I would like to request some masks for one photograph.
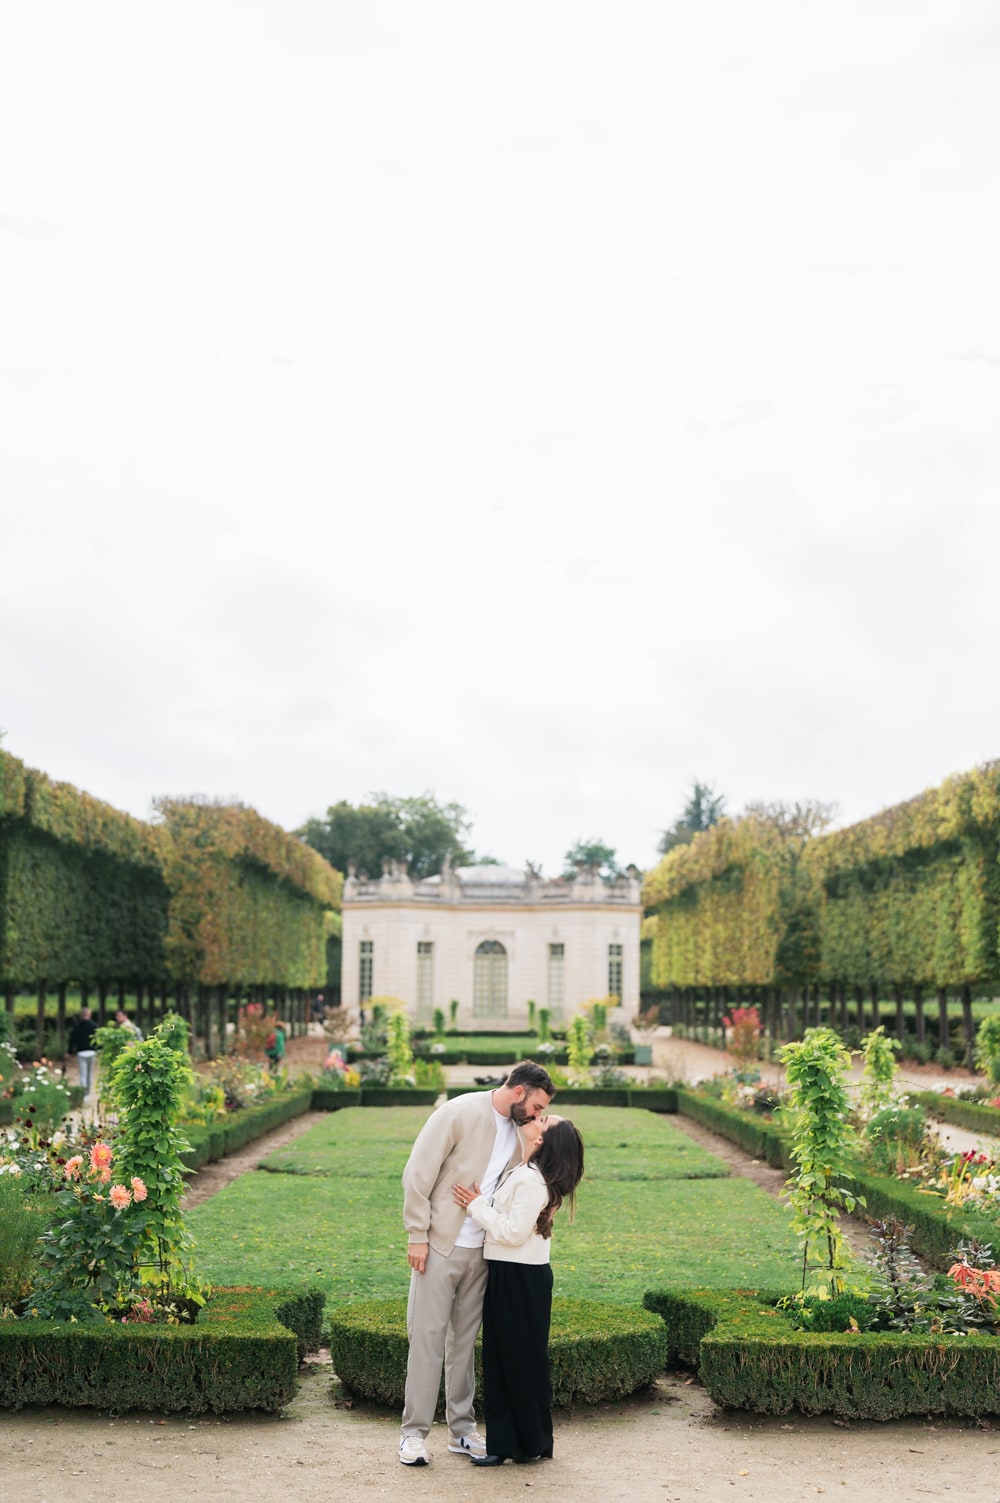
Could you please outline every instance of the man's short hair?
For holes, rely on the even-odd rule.
[[[523,1086],[527,1091],[542,1090],[551,1098],[555,1097],[556,1089],[546,1069],[537,1063],[529,1060],[517,1064],[510,1072],[505,1082],[508,1088]]]

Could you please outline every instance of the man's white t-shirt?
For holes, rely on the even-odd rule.
[[[480,1185],[480,1191],[487,1199],[491,1200],[501,1176],[515,1150],[517,1134],[515,1125],[511,1118],[503,1116],[494,1109],[496,1132],[495,1142],[488,1165]],[[485,1239],[485,1231],[472,1217],[467,1215],[454,1245],[468,1248],[481,1247]]]

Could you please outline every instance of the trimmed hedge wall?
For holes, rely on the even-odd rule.
[[[312,1091],[311,1109],[317,1111],[336,1111],[343,1108],[360,1106],[362,1102],[362,1088],[353,1088],[333,1089],[318,1087]]]
[[[362,1106],[392,1107],[401,1106],[434,1106],[438,1100],[441,1092],[431,1089],[361,1087]]]
[[[573,1104],[645,1109],[665,1113],[676,1113],[678,1109],[678,1091],[673,1088],[562,1088],[554,1099],[555,1109],[560,1111],[564,1107],[569,1111]],[[475,1086],[454,1086],[446,1089],[446,1097],[450,1100],[475,1090],[486,1090],[491,1088]]]
[[[666,1291],[649,1291],[644,1298],[646,1308],[661,1315],[668,1330],[671,1356],[697,1367],[700,1378],[716,1405],[782,1415],[795,1407],[805,1413],[830,1413],[849,1419],[884,1420],[931,1413],[979,1418],[1000,1413],[1000,1337],[920,1336],[896,1332],[824,1334],[796,1331],[773,1306],[775,1295],[745,1291]]]
[[[427,1048],[418,1046],[413,1047],[414,1057],[421,1060],[435,1061],[445,1065],[462,1065],[511,1068],[526,1058],[534,1058],[530,1051],[501,1048],[486,1050],[448,1050],[443,1053],[433,1053]],[[566,1049],[561,1049],[535,1062],[545,1065],[566,1066],[569,1058]],[[612,1062],[617,1067],[636,1063],[634,1049],[613,1052]],[[345,1057],[351,1063],[368,1058],[364,1050],[348,1046]],[[590,1063],[594,1066],[599,1064],[598,1056],[592,1055]]]
[[[941,1095],[939,1092],[909,1092],[909,1099],[922,1107],[930,1114],[942,1120],[973,1132],[1000,1138],[1000,1109],[984,1104]]]
[[[649,1385],[665,1368],[669,1341],[662,1320],[639,1308],[557,1297],[553,1302],[549,1350],[552,1375],[554,1408],[623,1397]],[[359,1302],[340,1306],[330,1320],[330,1346],[335,1374],[350,1391],[366,1399],[399,1408],[403,1405],[407,1360],[406,1299]],[[481,1347],[476,1343],[477,1384],[481,1386]]]
[[[312,1089],[290,1091],[274,1096],[263,1103],[231,1113],[216,1123],[205,1125],[184,1125],[181,1129],[191,1147],[183,1156],[183,1162],[192,1171],[231,1153],[311,1108],[313,1097]]]
[[[773,1167],[787,1168],[789,1161],[784,1137],[772,1123],[762,1118],[728,1107],[717,1099],[681,1089],[676,1092],[679,1112],[719,1135],[735,1143],[754,1158],[764,1161]]]
[[[30,1320],[0,1323],[0,1409],[56,1404],[121,1412],[130,1409],[220,1413],[256,1409],[278,1413],[294,1396],[300,1355],[318,1346],[324,1294],[315,1290],[291,1291],[246,1289],[216,1289],[194,1325],[166,1326],[55,1323]]]

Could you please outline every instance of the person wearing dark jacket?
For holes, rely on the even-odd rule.
[[[89,1007],[83,1006],[70,1031],[68,1042],[68,1052],[77,1056],[80,1086],[84,1089],[85,1097],[89,1095],[92,1087],[96,1052],[94,1045],[94,1040],[98,1026],[92,1015]]]

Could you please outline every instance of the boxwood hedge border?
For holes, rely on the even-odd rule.
[[[562,1299],[553,1299],[550,1347],[554,1407],[563,1408],[621,1398],[648,1387],[665,1368],[669,1336],[657,1312],[595,1301]],[[357,1301],[339,1307],[330,1318],[330,1346],[334,1372],[348,1391],[369,1401],[399,1408],[403,1405],[407,1360],[406,1299]],[[481,1346],[476,1344],[477,1383],[481,1385]]]
[[[711,1398],[718,1406],[779,1416],[795,1408],[807,1414],[829,1413],[844,1419],[881,1420],[936,1414],[980,1419],[1000,1413],[1000,1337],[912,1335],[900,1332],[821,1334],[794,1330],[775,1308],[775,1293],[748,1291],[664,1290],[646,1292],[643,1305],[661,1316],[668,1332],[668,1358],[694,1367]]]
[[[57,1323],[28,1319],[0,1323],[0,1409],[57,1404],[69,1408],[92,1408],[115,1413],[131,1410],[223,1413],[250,1410],[280,1412],[295,1394],[299,1363],[306,1353],[319,1347],[324,1294],[316,1289],[258,1289],[248,1288],[215,1289],[193,1326]]]
[[[935,1091],[908,1092],[908,1098],[923,1108],[930,1115],[972,1132],[995,1138],[1000,1138],[1000,1110],[984,1103],[969,1101],[956,1097],[945,1096]]]

